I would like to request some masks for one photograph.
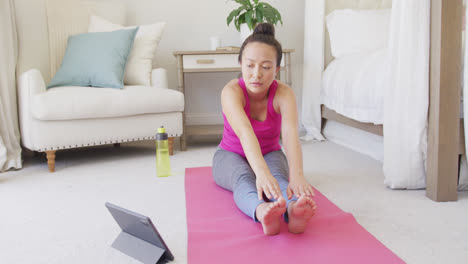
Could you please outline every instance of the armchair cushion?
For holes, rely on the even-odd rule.
[[[143,114],[165,113],[174,112],[182,112],[184,108],[184,97],[182,93],[171,89],[142,86],[126,86],[122,89],[117,89],[105,88],[97,89],[89,87],[83,87],[69,86],[49,89],[47,92],[40,93],[32,96],[31,113],[33,118],[41,120],[67,120],[120,117],[131,116]]]
[[[130,53],[138,27],[137,28],[127,29],[111,32],[89,33],[79,34],[69,37],[68,43],[62,63],[59,69],[47,87],[50,88],[60,86],[87,86],[100,87],[123,88],[123,80],[125,67],[129,53]]]
[[[124,82],[125,85],[140,85],[151,86],[151,73],[154,54],[159,43],[166,24],[164,21],[159,23],[146,25],[140,25],[131,51],[128,60],[125,71]],[[124,27],[118,24],[111,23],[103,18],[96,16],[91,16],[89,23],[88,32],[105,32],[128,28],[133,28],[131,27]]]

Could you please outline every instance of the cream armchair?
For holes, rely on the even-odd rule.
[[[172,153],[173,139],[182,135],[183,131],[182,121],[184,106],[184,97],[182,93],[168,88],[165,69],[153,69],[151,76],[151,86],[126,86],[122,89],[82,87],[59,87],[46,89],[46,84],[51,78],[51,60],[49,56],[54,51],[49,44],[48,25],[51,21],[47,19],[46,0],[15,0],[15,6],[19,46],[17,71],[18,79],[19,114],[22,143],[24,147],[34,151],[47,153],[48,167],[51,172],[55,171],[55,156],[57,150],[107,144],[154,139],[158,126],[164,126],[170,138],[170,152]],[[124,6],[118,4],[94,3],[82,2],[87,5],[91,13],[105,17],[116,23],[125,24]]]

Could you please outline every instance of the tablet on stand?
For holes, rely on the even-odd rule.
[[[110,203],[106,203],[105,205],[108,209],[122,230],[111,246],[127,255],[132,257],[144,263],[159,264],[174,260],[174,257],[160,235],[149,217],[139,214]]]

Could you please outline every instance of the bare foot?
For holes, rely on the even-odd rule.
[[[310,197],[303,195],[296,201],[290,202],[288,209],[289,224],[288,225],[289,232],[298,234],[304,232],[307,226],[309,220],[315,213],[316,209],[316,205],[314,201]]]
[[[256,215],[257,219],[261,222],[263,229],[265,235],[277,235],[280,231],[281,215],[285,214],[286,208],[286,203],[285,198],[281,197],[277,201],[271,202],[266,202],[259,205],[256,210]]]

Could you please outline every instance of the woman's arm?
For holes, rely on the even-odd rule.
[[[245,101],[243,91],[237,84],[237,80],[233,80],[226,85],[223,89],[221,96],[222,110],[235,133],[240,140],[242,146],[247,159],[256,176],[257,191],[259,200],[262,200],[262,191],[270,200],[273,196],[276,200],[282,195],[278,184],[275,178],[271,174],[262,154],[260,146],[252,127],[250,121],[245,113],[244,108]]]
[[[302,195],[314,195],[313,188],[305,179],[303,171],[303,163],[301,146],[300,144],[298,130],[298,116],[295,96],[293,90],[288,86],[282,83],[279,84],[277,100],[282,118],[282,138],[283,146],[285,150],[289,166],[289,174],[290,184],[288,190],[288,198],[291,198],[293,193],[298,197]]]

